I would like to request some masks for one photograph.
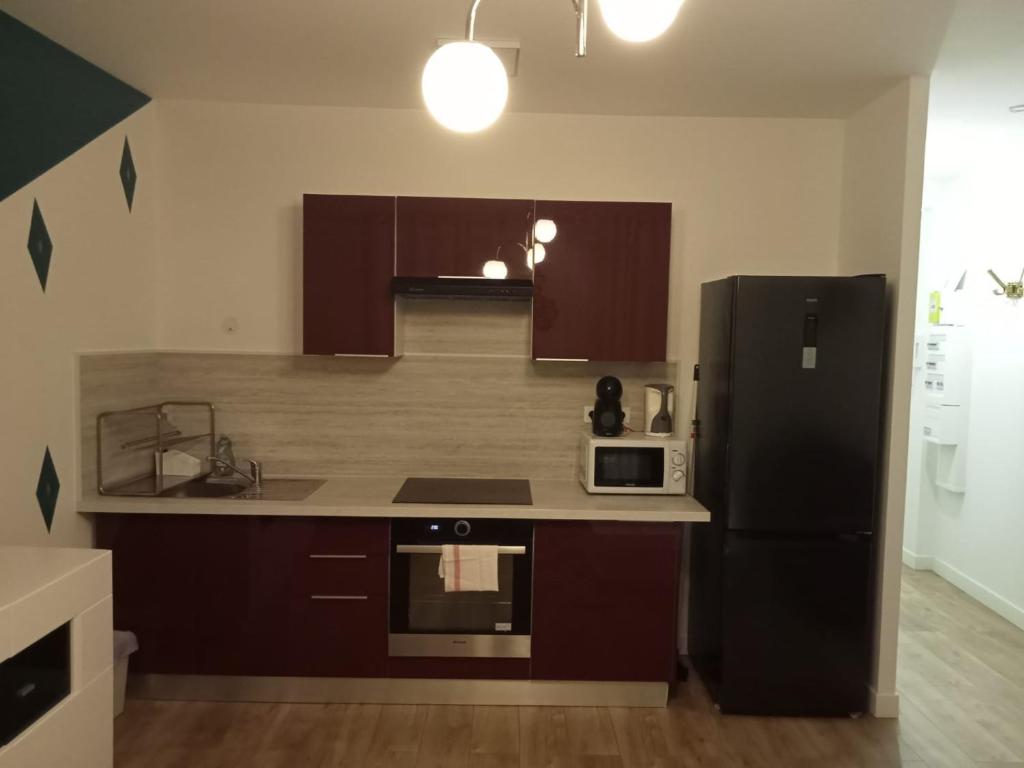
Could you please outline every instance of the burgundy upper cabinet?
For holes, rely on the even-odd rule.
[[[396,274],[405,277],[471,276],[482,277],[484,264],[491,260],[505,261],[509,278],[530,279],[533,275],[526,263],[525,250],[532,228],[534,202],[529,200],[454,198],[398,197]]]
[[[391,284],[394,273],[395,245],[395,197],[320,195],[306,194],[303,205],[303,350],[305,354],[391,356],[395,354],[395,323]]]
[[[558,235],[545,246],[546,258],[536,266],[533,314],[533,359],[583,359],[609,361],[664,361],[666,357],[669,283],[671,203],[560,202],[536,201],[536,218],[554,220]]]

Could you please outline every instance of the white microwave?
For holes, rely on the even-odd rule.
[[[640,494],[685,495],[686,485],[685,442],[678,439],[633,435],[618,437],[599,437],[585,432],[580,438],[578,457],[578,477],[587,492],[593,494]]]

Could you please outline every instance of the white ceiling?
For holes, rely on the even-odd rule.
[[[634,47],[618,41],[608,33],[595,7],[591,27],[590,54],[584,61],[573,58],[575,20],[569,0],[484,0],[478,15],[477,37],[521,41],[520,75],[511,81],[510,108],[515,111],[622,114],[844,117],[900,77],[932,71],[955,0],[687,0],[675,26],[658,41]],[[461,35],[469,0],[0,0],[0,8],[154,97],[296,104],[417,108],[422,106],[418,88],[421,69],[437,38]]]
[[[1024,104],[1024,0],[962,0],[956,8],[933,75],[930,107],[931,117],[946,120],[1016,125],[1024,132],[1024,114],[1012,115],[1008,109],[1011,104]]]

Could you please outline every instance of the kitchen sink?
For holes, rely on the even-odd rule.
[[[250,483],[242,482],[210,481],[205,478],[196,478],[167,490],[159,495],[165,498],[225,498],[239,500],[302,501],[323,485],[325,481],[321,479],[264,479],[258,489]]]
[[[173,498],[228,498],[237,496],[245,492],[249,487],[249,483],[219,482],[209,482],[203,478],[198,478],[175,486],[161,493],[160,497]]]

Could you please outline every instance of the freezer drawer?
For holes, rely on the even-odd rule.
[[[723,614],[721,677],[718,702],[723,712],[784,715],[846,715],[866,710],[869,654],[871,537],[867,536],[839,536],[827,538],[782,539],[729,532],[726,536],[723,566]]]

